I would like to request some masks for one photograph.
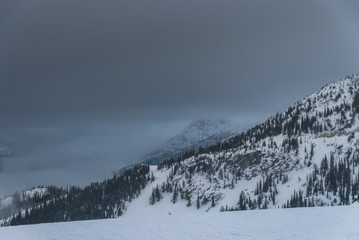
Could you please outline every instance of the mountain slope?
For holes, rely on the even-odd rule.
[[[359,142],[358,138],[359,122],[359,78],[357,74],[326,86],[317,92],[301,100],[284,112],[273,117],[242,134],[222,143],[211,147],[187,159],[175,162],[171,161],[165,162],[159,165],[159,171],[165,171],[169,177],[152,187],[154,192],[159,185],[164,198],[152,201],[152,194],[147,195],[150,202],[154,205],[161,201],[167,201],[192,208],[211,210],[240,210],[266,208],[313,206],[350,204],[358,199],[358,186]]]
[[[46,210],[42,205],[32,208],[28,213],[22,212],[6,221],[12,225],[50,221],[50,219],[34,217],[46,215],[49,211],[57,213],[59,217],[51,221],[64,221],[75,220],[63,214],[64,209],[77,212],[77,219],[87,219],[113,217],[123,214],[127,216],[161,213],[166,215],[181,212],[211,212],[256,209],[348,205],[357,201],[359,192],[359,75],[354,75],[328,85],[311,95],[299,101],[285,111],[250,129],[246,132],[206,148],[202,148],[188,156],[161,162],[158,167],[141,165],[136,166],[125,175],[118,176],[100,183],[95,183],[83,189],[74,189],[52,199],[46,205]],[[126,193],[121,199],[115,194],[120,189]],[[130,183],[134,188],[126,188]],[[90,209],[96,209],[95,213]]]

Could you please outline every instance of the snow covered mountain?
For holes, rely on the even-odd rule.
[[[284,112],[270,118],[265,122],[223,143],[210,147],[201,153],[175,163],[171,162],[159,164],[160,171],[167,171],[168,177],[161,182],[157,183],[161,191],[172,193],[173,197],[169,201],[176,202],[178,196],[187,201],[187,206],[192,207],[221,210],[240,210],[264,208],[294,207],[350,204],[358,199],[359,165],[359,75],[354,75],[326,86],[317,92],[301,100]]]
[[[62,190],[45,204],[32,208],[29,212],[24,211],[4,222],[11,225],[55,221],[69,221],[78,216],[76,220],[115,217],[121,215],[129,216],[162,214],[163,215],[176,214],[180,212],[217,212],[222,211],[323,206],[349,205],[357,201],[359,194],[359,75],[353,75],[328,85],[311,95],[299,101],[282,113],[278,113],[263,123],[256,126],[243,133],[181,157],[164,161],[155,166],[138,165],[118,176],[100,183],[94,183],[83,189],[77,188]],[[46,212],[53,212],[57,215],[48,216]],[[69,217],[73,212],[77,214]]]
[[[20,208],[21,209],[31,208],[35,205],[40,204],[44,201],[50,200],[54,192],[50,191],[55,187],[51,187],[49,192],[48,188],[42,187],[36,187],[21,192],[17,192],[12,195],[3,197],[2,200],[0,197],[0,219],[10,217],[14,212],[18,212]],[[1,226],[2,221],[0,221]]]
[[[358,196],[359,130],[359,75],[354,75],[326,86],[317,92],[301,100],[284,112],[268,119],[267,121],[227,141],[208,148],[202,152],[182,161],[163,163],[158,166],[163,171],[168,171],[168,177],[161,182],[157,183],[162,191],[172,193],[173,197],[170,201],[176,202],[177,195],[186,200],[189,207],[194,205],[198,208],[205,207],[207,211],[212,208],[223,210],[268,208],[349,204],[356,200]]]
[[[171,158],[176,158],[190,151],[198,151],[199,147],[205,148],[212,145],[225,140],[235,135],[240,133],[239,128],[229,121],[224,119],[212,120],[207,119],[205,120],[194,120],[184,129],[174,137],[167,142],[165,146],[151,153],[146,156],[144,162],[152,162],[154,165],[161,161]]]

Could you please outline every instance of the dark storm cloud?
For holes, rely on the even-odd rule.
[[[292,102],[322,85],[356,71],[357,51],[349,44],[342,19],[329,1],[316,2],[308,1],[227,1],[220,3],[216,1],[102,1],[25,1],[13,2],[4,7],[1,28],[1,101],[0,106],[3,113],[50,113],[113,111],[119,112],[157,108],[169,108],[193,106],[230,106],[232,110],[243,108],[263,110],[263,97],[276,111],[284,105],[275,101],[287,99]]]
[[[56,171],[54,182],[61,183],[65,170],[78,171],[86,164],[82,179],[90,179],[94,176],[102,177],[98,172],[108,172],[138,158],[170,137],[190,119],[207,117],[216,118],[229,118],[247,126],[250,119],[259,119],[281,110],[326,84],[353,73],[359,72],[359,31],[358,2],[354,1],[269,1],[263,0],[255,1],[169,0],[137,1],[50,1],[44,0],[22,1],[11,0],[0,2],[0,142],[13,148],[15,153],[13,158],[3,162],[9,174],[15,174],[18,169],[31,171],[40,182],[50,174],[43,169]],[[32,173],[27,172],[18,182],[28,181]],[[76,173],[68,178],[75,181]],[[43,179],[37,175],[43,171]]]

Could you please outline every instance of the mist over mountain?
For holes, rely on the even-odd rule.
[[[191,151],[198,151],[199,147],[205,148],[212,145],[222,141],[226,140],[230,137],[240,133],[241,128],[235,125],[230,121],[222,119],[215,120],[205,119],[200,120],[195,120],[190,123],[186,128],[179,132],[176,136],[172,138],[161,148],[151,153],[146,156],[144,162],[151,162],[155,164],[167,159],[180,157],[181,155]]]
[[[57,239],[65,240],[130,239],[209,239],[328,240],[359,239],[359,75],[358,71],[359,53],[359,1],[351,0],[298,1],[278,0],[204,0],[98,1],[0,0],[0,240]]]
[[[54,184],[62,187],[71,184],[84,186],[91,181],[97,181],[110,176],[111,172],[141,160],[147,154],[162,146],[192,119],[229,119],[242,127],[242,120],[251,115],[261,115],[261,121],[276,112],[282,112],[292,103],[331,81],[356,71],[359,58],[358,3],[354,1],[265,1],[215,1],[211,0],[187,1],[110,1],[102,3],[92,0],[86,2],[41,0],[35,1],[17,0],[13,1],[1,1],[0,6],[0,137],[13,152],[13,156],[2,159],[3,171],[0,177],[0,196],[43,184]]]
[[[239,134],[205,148],[190,152],[177,158],[162,161],[157,165],[138,164],[107,180],[93,183],[85,188],[78,187],[60,188],[52,186],[36,188],[13,195],[10,199],[3,199],[2,213],[13,214],[2,220],[2,225],[14,225],[35,223],[107,218],[146,215],[157,215],[187,211],[214,212],[266,209],[350,205],[359,200],[359,74],[349,76],[339,81],[326,85],[318,91],[292,105],[285,111],[272,116],[267,120]],[[175,138],[183,140],[194,139],[198,140],[197,136],[210,136],[214,133],[225,132],[232,127],[225,121],[194,121]],[[204,130],[209,132],[201,134]]]

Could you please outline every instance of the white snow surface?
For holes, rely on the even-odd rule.
[[[34,195],[39,195],[37,196],[41,197],[47,193],[47,188],[43,187],[36,187],[38,188],[33,188],[29,190],[24,191],[23,193],[24,197],[28,198],[32,198],[36,196]]]
[[[113,219],[43,224],[0,228],[0,240],[19,240],[26,239],[47,240],[51,239],[72,240],[106,240],[119,239],[123,240],[130,239],[167,239],[171,240],[182,239],[210,240],[215,239],[262,239],[293,240],[314,239],[318,240],[323,239],[328,240],[359,239],[359,205],[355,204],[350,206],[305,208],[230,212],[194,213],[178,213],[170,215],[156,214],[158,215],[130,216]]]

